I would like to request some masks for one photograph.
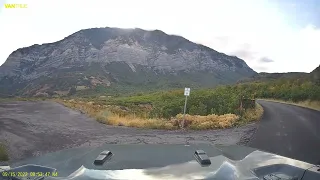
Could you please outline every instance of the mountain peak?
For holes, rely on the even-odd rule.
[[[13,89],[18,89],[23,88],[24,93],[29,94],[33,94],[38,92],[39,88],[43,90],[47,88],[58,91],[67,89],[74,86],[84,86],[88,88],[94,88],[100,84],[106,87],[113,87],[120,84],[125,85],[142,86],[153,84],[153,87],[171,84],[170,87],[180,87],[188,85],[209,87],[219,84],[236,82],[240,78],[250,76],[256,73],[242,60],[236,57],[229,56],[202,45],[196,44],[180,36],[173,35],[169,35],[160,30],[149,31],[137,28],[133,29],[129,29],[111,28],[108,27],[104,28],[94,28],[81,30],[57,42],[39,45],[35,45],[25,48],[21,48],[12,53],[7,60],[0,68],[0,81],[8,85],[8,78],[16,82],[11,83]],[[61,86],[53,84],[57,78],[61,81],[66,81]],[[31,89],[24,87],[28,84],[36,89]],[[19,82],[19,86],[15,83]]]

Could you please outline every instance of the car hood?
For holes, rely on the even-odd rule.
[[[124,145],[109,144],[93,148],[93,147],[69,149],[26,160],[12,164],[11,167],[15,168],[25,165],[35,164],[42,167],[51,167],[56,170],[58,177],[46,177],[46,179],[138,179],[223,179],[227,180],[244,179],[261,179],[267,176],[274,176],[286,178],[293,178],[304,179],[306,176],[309,179],[320,179],[315,165],[273,154],[265,152],[252,148],[241,146],[217,146],[202,144],[204,145],[175,145],[163,144],[152,145],[148,144],[144,145]],[[210,157],[211,165],[207,166],[201,166],[199,162],[195,159],[194,152],[197,150],[203,150]],[[102,165],[98,166],[93,163],[96,158],[101,152],[107,150],[113,153],[112,158],[107,161]]]

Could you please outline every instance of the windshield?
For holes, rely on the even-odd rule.
[[[147,166],[139,166],[144,155],[149,158],[156,155],[144,150],[136,154],[137,159],[115,158],[118,164],[103,169],[108,170],[143,169],[185,163],[194,160],[194,152],[200,148],[200,144],[209,145],[220,150],[205,150],[209,158],[223,156],[237,169],[231,161],[240,161],[256,150],[315,165],[320,162],[320,120],[320,57],[318,50],[320,39],[319,2],[314,0],[300,1],[296,0],[278,1],[238,1],[234,0],[216,1],[165,1],[127,0],[113,1],[97,0],[93,1],[59,0],[42,1],[38,0],[6,0],[0,2],[0,37],[0,165],[1,169],[29,164],[34,164],[57,169],[63,166],[54,160],[59,157],[73,163],[75,151],[69,152],[63,150],[75,149],[88,153],[87,160],[77,160],[77,169],[81,167],[96,169],[92,163],[102,151],[110,151],[117,157],[117,152],[109,146],[105,149],[93,150],[108,145],[191,145],[192,151],[182,150],[180,157],[186,157],[182,162],[164,157],[165,163],[149,162]],[[180,154],[168,147],[161,147],[163,152]],[[231,151],[220,147],[230,147],[236,148]],[[237,149],[236,145],[251,149]],[[47,159],[54,156],[49,166]]]

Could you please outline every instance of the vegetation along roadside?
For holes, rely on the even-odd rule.
[[[203,89],[193,90],[189,98],[185,117],[187,128],[194,129],[205,129],[226,128],[247,123],[260,119],[263,113],[262,107],[256,104],[254,99],[272,99],[303,105],[301,106],[317,109],[320,103],[320,82],[317,78],[313,78],[309,76],[273,79],[264,81],[260,80],[240,83],[233,85],[222,86],[212,89]],[[87,114],[106,124],[124,126],[148,128],[178,129],[182,119],[181,111],[183,112],[184,97],[182,90],[173,90],[144,94],[140,93],[132,96],[84,98],[74,96],[73,99],[56,100],[59,102],[71,108],[78,109]]]
[[[158,92],[147,94],[138,94],[133,96],[123,97],[101,97],[88,99],[88,98],[58,99],[54,100],[68,107],[79,110],[98,120],[98,121],[109,125],[135,127],[157,129],[180,129],[183,119],[182,111],[183,113],[184,98],[183,91],[178,90]],[[227,128],[253,121],[259,119],[263,112],[262,107],[250,99],[243,96],[239,96],[239,92],[235,91],[227,86],[222,86],[214,89],[207,89],[195,90],[189,98],[185,118],[185,128],[198,130],[207,129]]]

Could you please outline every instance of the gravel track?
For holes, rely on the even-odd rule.
[[[14,102],[6,102],[0,103],[0,141],[6,145],[9,153],[10,161],[13,162],[33,156],[40,156],[43,154],[69,148],[83,146],[99,146],[104,143],[115,144],[198,144],[202,143],[209,144],[231,145],[235,144],[246,145],[255,131],[256,127],[255,123],[250,124],[237,128],[233,128],[221,130],[189,131],[178,130],[174,131],[164,130],[153,130],[123,127],[118,127],[110,126],[99,123],[93,119],[77,111],[69,109],[62,105],[54,102],[44,101],[36,102],[16,101]]]

